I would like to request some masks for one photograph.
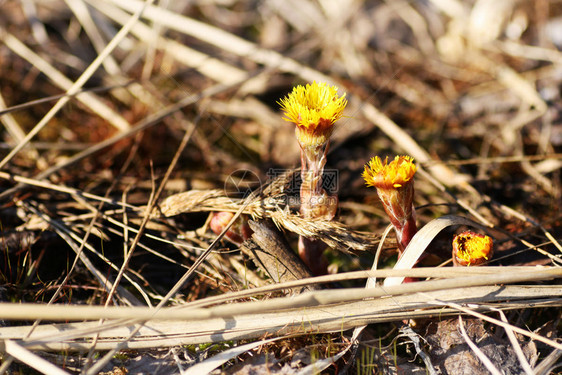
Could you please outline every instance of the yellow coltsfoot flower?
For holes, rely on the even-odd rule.
[[[320,147],[326,144],[333,131],[333,124],[342,117],[343,111],[347,104],[344,93],[340,98],[337,93],[337,87],[314,81],[313,83],[305,86],[299,85],[293,88],[293,91],[286,97],[278,102],[285,115],[284,120],[292,122],[296,125],[296,135],[300,145],[304,148],[315,148]]]
[[[279,103],[284,114],[284,120],[292,122],[296,125],[295,132],[301,151],[301,174],[302,182],[300,190],[300,211],[303,218],[330,220],[336,215],[338,201],[337,196],[328,194],[322,187],[322,179],[330,137],[333,132],[335,122],[340,119],[347,104],[345,94],[338,96],[336,87],[321,83],[314,82],[303,86],[297,86],[284,98]],[[299,254],[301,258],[309,267],[315,275],[325,274],[327,270],[327,262],[323,256],[323,252],[326,246],[323,242],[312,238],[300,237],[299,242]]]
[[[395,229],[399,245],[400,253],[404,250],[417,230],[415,219],[415,212],[413,204],[414,188],[414,182],[413,178],[417,169],[412,157],[406,156],[396,156],[394,160],[389,163],[388,157],[382,160],[377,156],[369,161],[365,166],[362,176],[365,181],[367,186],[371,186],[377,188],[377,193],[383,204],[383,207]]]
[[[413,158],[409,156],[396,156],[392,162],[388,163],[388,157],[383,161],[377,156],[372,158],[366,166],[362,176],[365,180],[367,186],[372,186],[377,188],[390,189],[397,189],[408,184],[413,178],[416,172],[417,168],[413,161]]]
[[[491,237],[470,231],[465,231],[455,236],[453,240],[453,245],[452,258],[455,266],[474,266],[479,265],[491,259],[493,252],[493,241]]]

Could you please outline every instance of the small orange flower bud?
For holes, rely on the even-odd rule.
[[[465,231],[455,236],[453,242],[452,259],[455,266],[474,266],[479,265],[491,259],[493,252],[493,241],[491,237],[470,231]]]
[[[251,237],[252,231],[247,222],[247,218],[242,215],[237,219],[225,234],[225,237],[229,239],[232,242],[239,245],[243,243],[247,239]],[[214,212],[209,225],[212,231],[216,234],[220,234],[230,221],[235,214],[231,212]]]

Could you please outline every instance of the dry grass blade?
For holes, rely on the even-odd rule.
[[[89,8],[83,0],[67,0],[66,3],[75,15],[87,34],[97,53],[102,53],[105,47],[105,43],[101,31],[96,25]],[[131,83],[126,85],[128,90],[117,89],[112,91],[112,95],[127,103],[131,102],[131,94],[137,99],[142,101],[146,105],[153,108],[161,107],[162,103],[153,95],[140,84],[132,81]],[[120,68],[118,63],[113,56],[109,55],[103,62],[103,67],[110,74],[112,84],[116,81],[124,85],[127,81]],[[127,24],[128,18],[123,23],[123,25]],[[132,32],[138,24],[138,22],[131,31]]]
[[[131,33],[143,41],[154,45],[159,49],[172,56],[179,62],[189,67],[193,67],[206,76],[220,83],[227,84],[234,84],[241,81],[246,80],[247,74],[246,72],[206,54],[186,46],[173,40],[155,34],[152,29],[143,23],[139,22],[132,28]],[[96,1],[88,1],[92,6],[120,24],[126,23],[130,15],[114,6],[108,3]]]
[[[379,242],[379,236],[367,233],[355,231],[343,224],[336,221],[316,220],[307,220],[288,212],[279,205],[284,203],[283,195],[275,191],[270,195],[264,194],[257,196],[246,207],[243,212],[257,218],[271,218],[277,226],[299,235],[319,238],[330,246],[341,251],[366,251],[374,249]],[[169,217],[184,213],[202,211],[237,211],[243,202],[242,200],[234,199],[224,195],[224,190],[212,190],[198,191],[194,190],[176,194],[168,197],[161,203],[160,208],[162,215]]]
[[[0,178],[9,181],[15,181],[15,182],[38,187],[58,192],[61,192],[76,196],[83,196],[83,197],[119,206],[121,206],[123,203],[116,201],[112,199],[99,196],[75,189],[66,187],[59,184],[59,185],[54,184],[44,181],[37,180],[24,177],[20,176],[11,175],[5,172],[0,172]],[[128,204],[124,204],[125,207],[138,211],[140,209]]]
[[[77,93],[81,86],[77,86],[69,79],[57,70],[46,61],[34,53],[16,38],[12,35],[0,29],[0,33],[4,42],[10,49],[24,58],[37,68],[43,72],[56,84],[66,91],[68,96],[63,97],[61,100],[67,102],[72,95]],[[121,116],[106,105],[96,95],[86,92],[75,96],[75,98],[85,105],[93,111],[112,124],[120,131],[124,131],[130,129],[130,124]],[[37,133],[40,129],[38,130],[33,131]]]
[[[19,125],[14,118],[9,114],[7,113],[1,116],[1,120],[6,129],[10,134],[14,142],[20,142],[25,136],[25,134]],[[0,96],[0,111],[5,110],[6,108],[6,104],[1,94]]]
[[[105,307],[107,307],[111,301],[118,285],[121,279],[124,275],[134,251],[137,247],[148,222],[150,218],[150,214],[154,208],[167,182],[172,171],[177,163],[179,156],[186,146],[196,128],[196,124],[191,124],[191,128],[187,129],[175,155],[167,170],[165,175],[157,191],[153,195],[151,194],[147,208],[139,229],[130,247],[125,249],[124,262],[117,275],[115,282],[106,299]],[[102,367],[113,354],[110,352],[100,361],[87,372],[95,373]],[[89,359],[93,353],[98,338],[96,335],[93,344],[89,353]],[[167,298],[160,302],[157,308],[167,302]]]
[[[503,267],[479,267],[477,268],[417,268],[409,270],[399,270],[387,269],[372,271],[360,271],[335,275],[329,275],[275,284],[257,288],[228,293],[222,295],[205,298],[174,307],[174,309],[186,309],[216,305],[227,302],[268,293],[290,289],[299,289],[307,285],[327,283],[366,278],[381,277],[393,277],[406,275],[417,278],[450,278],[496,274],[505,270]],[[16,313],[6,316],[0,315],[0,318],[5,317],[28,319],[33,319],[34,315],[28,316],[18,313],[16,305],[14,308]],[[54,307],[55,311],[48,315],[49,320],[61,315],[61,311],[65,310],[70,314],[70,309],[66,307],[62,308]],[[526,272],[534,270],[536,268],[522,267],[510,267],[511,272]],[[74,319],[69,315],[64,315],[65,319],[71,320],[84,318],[83,311],[79,311]],[[158,315],[151,317],[151,319],[158,319]],[[541,296],[539,290],[537,290],[537,296]]]
[[[542,362],[537,365],[534,369],[536,375],[545,375],[549,374],[557,367],[559,367],[559,360],[562,355],[562,349],[556,349],[547,356]]]
[[[187,106],[191,105],[202,99],[222,92],[243,83],[241,81],[231,85],[216,85],[198,94],[189,95],[178,102],[167,107],[147,117],[130,130],[119,133],[84,150],[58,164],[47,169],[37,175],[35,180],[41,180],[79,161],[121,141],[128,138],[137,133],[147,129],[171,115]],[[24,184],[34,185],[36,183],[19,176],[11,177],[5,174],[3,178],[9,179],[12,178],[20,183],[12,188],[6,190],[0,194],[0,199],[5,199],[11,196]]]
[[[204,361],[194,365],[182,372],[182,375],[196,375],[205,373],[209,373],[215,369],[221,366],[228,361],[239,356],[244,353],[258,347],[278,340],[280,338],[275,338],[273,339],[261,340],[251,343],[239,346],[222,352]]]
[[[521,347],[513,331],[507,326],[504,328],[511,344],[516,354],[520,364],[522,368],[525,372],[525,374],[530,375],[534,375],[534,372],[525,356]],[[501,319],[504,323],[509,324],[507,318],[503,312],[504,311],[493,309],[491,310],[497,311]]]
[[[220,312],[220,307],[215,308],[211,318],[202,318],[211,315],[201,310],[175,311],[165,309],[154,316],[155,318],[178,319],[174,321],[149,321],[141,327],[128,319],[133,315],[141,319],[143,315],[150,316],[148,310],[143,313],[140,308],[115,308],[103,311],[92,308],[90,314],[85,307],[73,315],[78,319],[80,314],[85,317],[127,318],[99,326],[97,322],[67,323],[59,325],[41,325],[22,344],[31,349],[80,351],[90,347],[87,343],[95,333],[99,335],[97,346],[98,350],[109,350],[124,339],[128,337],[128,347],[139,349],[155,346],[172,346],[257,338],[265,334],[280,336],[291,334],[307,334],[313,332],[340,332],[358,326],[380,322],[388,322],[427,317],[455,315],[456,308],[433,308],[435,300],[468,302],[481,304],[486,311],[485,304],[492,303],[502,309],[519,309],[524,307],[561,306],[560,288],[534,288],[530,286],[505,286],[501,287],[477,287],[428,292],[418,296],[407,295],[326,306],[297,308],[288,303],[283,306],[289,310],[278,312],[279,300],[269,304],[271,312],[262,312],[268,304],[240,309],[237,305],[229,308],[230,312]],[[25,327],[5,327],[0,329],[0,339],[20,339],[28,332]],[[53,308],[39,309],[35,306],[35,315],[56,316]],[[539,338],[554,347],[562,347],[551,339]],[[357,296],[371,297],[376,294],[356,292]],[[74,307],[63,313],[68,317],[72,317]],[[131,330],[138,331],[134,337],[129,338]],[[20,311],[25,315],[27,306]],[[315,303],[302,304],[311,307]],[[6,313],[11,313],[12,309],[5,309]],[[54,312],[46,315],[45,311]]]
[[[303,65],[272,50],[265,49],[261,48],[257,45],[226,31],[213,26],[181,15],[153,5],[144,16],[150,20],[158,22],[164,22],[170,28],[194,37],[206,42],[219,48],[237,55],[246,57],[260,64],[263,64],[269,67],[292,73],[308,81],[319,80],[317,81],[333,82],[330,78],[320,72]],[[137,0],[111,0],[118,6],[131,12],[136,12],[143,3]]]
[[[465,313],[469,315],[477,317],[483,320],[513,331],[531,338],[531,339],[539,341],[545,343],[550,346],[557,349],[562,349],[562,345],[558,342],[529,331],[520,328],[496,319],[490,317],[476,311],[478,309],[478,305],[474,304],[469,304],[469,308],[464,307],[456,303],[437,301],[433,302],[440,305],[447,305],[452,307],[457,310]]]
[[[468,336],[465,329],[463,320],[460,315],[458,318],[460,330],[463,337],[465,341],[469,346],[476,354],[477,356],[484,365],[489,372],[493,375],[501,375],[501,372],[495,367],[491,361],[478,347]]]
[[[385,288],[311,292],[298,297],[277,299],[266,301],[214,307],[209,309],[161,309],[158,313],[151,309],[135,308],[103,308],[89,307],[20,305],[16,306],[3,305],[0,311],[0,317],[40,318],[45,319],[95,319],[99,318],[116,319],[134,316],[139,319],[188,319],[186,323],[147,323],[143,326],[137,326],[138,335],[130,339],[128,346],[139,348],[150,346],[157,342],[170,344],[203,343],[215,336],[220,340],[258,337],[266,332],[281,334],[314,331],[322,332],[345,329],[371,322],[395,320],[411,317],[431,316],[436,313],[446,315],[448,310],[420,310],[431,306],[434,300],[473,302],[483,304],[495,301],[512,301],[501,308],[518,308],[517,300],[532,299],[535,306],[541,305],[538,299],[542,298],[547,303],[560,304],[561,288],[511,287],[507,286],[499,287],[466,288],[470,285],[485,285],[489,283],[543,279],[550,274],[561,276],[561,271],[555,268],[550,270],[541,270],[521,272],[509,276],[495,274],[484,276],[412,283]],[[26,345],[57,350],[85,348],[82,344],[66,340],[64,344],[52,333],[46,333],[52,329],[63,329],[66,335],[76,328],[78,332],[87,325],[83,323],[75,325],[65,325],[58,328],[40,325],[27,340]],[[95,328],[100,336],[97,345],[98,349],[113,347],[113,338],[124,335],[129,336],[130,328],[125,328],[121,322],[121,328],[114,328],[104,331],[104,326]],[[21,328],[6,327],[0,330],[0,338],[17,338]],[[174,333],[169,337],[164,336],[146,341],[145,334],[153,335],[154,330],[165,333],[171,328]],[[367,298],[380,297],[390,295],[396,297],[349,303]],[[225,329],[225,320],[236,322],[233,328]],[[410,293],[427,292],[413,300]],[[452,293],[446,290],[452,288],[462,288]],[[186,334],[177,336],[178,329]],[[277,312],[281,309],[290,309],[283,312]],[[303,311],[298,306],[307,307]],[[458,306],[450,301],[452,307]],[[302,322],[308,322],[303,327]]]
[[[148,0],[140,9],[120,31],[115,37],[88,67],[75,83],[73,83],[67,90],[67,94],[74,95],[86,82],[93,74],[104,60],[122,40],[127,34],[132,26],[139,18],[143,12],[146,6],[153,2],[153,0]],[[0,168],[5,166],[37,133],[39,133],[56,114],[71,98],[67,96],[60,99],[32,130],[26,136],[0,163]],[[9,35],[6,36],[2,29],[2,36],[16,42],[16,38],[11,39]],[[122,127],[124,129],[131,127],[125,122]]]
[[[461,217],[448,215],[433,220],[427,224],[416,233],[409,244],[406,248],[403,255],[397,262],[394,267],[394,269],[412,269],[420,257],[439,232],[449,226],[458,225],[462,225],[475,226],[481,228],[480,225],[468,219]],[[401,283],[404,278],[387,278],[384,283],[385,286],[397,285]]]
[[[80,258],[81,261],[95,278],[99,281],[100,285],[103,285],[108,291],[113,287],[113,283],[110,282],[94,265],[90,260],[80,249],[80,248],[71,237],[69,230],[59,223],[55,222],[49,217],[32,206],[26,205],[26,209],[33,211],[36,215],[46,222],[53,226],[55,230],[71,247],[76,253],[76,256]]]
[[[421,357],[425,365],[426,371],[431,375],[437,375],[437,374],[429,356],[422,348],[420,344],[420,335],[415,332],[410,326],[405,326],[401,328],[402,334],[406,335],[410,339],[414,346],[416,351],[416,354]]]
[[[497,274],[497,269],[484,274],[476,273],[472,276],[463,276],[446,279],[367,289],[357,288],[346,290],[327,290],[304,293],[298,296],[277,298],[269,300],[243,303],[235,305],[221,306],[214,306],[211,310],[199,308],[203,301],[181,308],[162,308],[157,311],[150,308],[134,307],[116,308],[96,306],[69,306],[1,303],[0,318],[27,320],[31,319],[54,320],[76,320],[121,319],[134,316],[140,320],[167,320],[182,319],[188,315],[191,320],[206,319],[216,317],[230,317],[237,314],[243,314],[261,311],[273,311],[295,307],[310,307],[336,303],[352,302],[368,298],[375,298],[393,295],[398,295],[475,286],[488,285],[505,282],[518,282],[556,278],[562,276],[562,270],[555,268],[530,269],[518,270],[512,274]],[[305,285],[308,281],[288,282],[243,293],[234,294],[229,297],[220,297],[224,301],[273,290],[278,290]],[[409,270],[408,275],[418,276],[432,274],[423,269],[416,273]],[[208,302],[215,304],[223,301],[214,297]],[[532,290],[540,297],[540,287]],[[368,277],[370,273],[364,273],[356,276]],[[389,274],[390,269],[385,272],[378,272],[379,275]],[[550,289],[544,288],[545,293]],[[326,277],[326,281],[331,279]]]
[[[161,300],[155,308],[150,310],[150,316],[146,318],[148,320],[159,312],[162,308],[184,285],[193,275],[197,270],[199,266],[203,263],[236,220],[240,216],[246,205],[242,205],[222,231],[202,254],[198,257],[194,263],[183,275]],[[130,342],[133,338],[143,327],[145,323],[141,323],[136,326],[124,339],[114,346],[109,351],[105,356],[87,371],[87,375],[92,374],[97,374],[111,359],[117,352],[123,348],[128,347]],[[149,219],[152,207],[149,203],[149,208],[145,215],[145,220]],[[96,335],[94,343],[95,343],[97,348],[98,335]],[[249,198],[247,205],[250,201],[250,200]]]
[[[44,374],[53,375],[68,375],[70,374],[37,355],[31,352],[17,343],[11,340],[5,340],[0,343],[0,351],[4,352]]]
[[[300,375],[314,375],[319,373],[323,371],[335,363],[347,353],[352,346],[348,345],[347,347],[335,355],[330,357],[321,359],[307,366],[300,370],[297,374]]]

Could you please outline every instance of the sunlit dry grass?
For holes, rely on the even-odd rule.
[[[107,371],[178,373],[249,370],[300,372],[415,373],[455,372],[444,349],[447,333],[458,332],[458,343],[491,371],[556,373],[560,355],[561,201],[562,127],[560,122],[561,4],[547,1],[362,1],[352,0],[184,1],[94,0],[0,1],[0,120],[3,126],[0,156],[1,240],[0,283],[0,373],[96,373]],[[333,221],[305,220],[297,213],[299,149],[292,126],[282,120],[278,102],[296,85],[315,81],[337,86],[350,102],[333,133],[326,167],[335,177],[340,210]],[[298,236],[318,238],[329,245],[330,276],[271,280],[273,266],[254,260],[255,243],[233,241],[226,229],[219,235],[210,230],[211,214],[220,211],[266,226],[286,241],[276,245],[295,250]],[[374,156],[411,155],[417,164],[415,204],[420,235],[411,243],[410,259],[400,260],[395,271],[396,240],[383,234],[388,223],[375,191],[364,186],[362,167]],[[483,267],[450,267],[452,234],[466,227],[486,233],[494,239],[495,257]],[[500,338],[493,353],[487,348],[470,349],[478,331]],[[405,275],[429,280],[397,285]],[[428,254],[415,269],[410,269],[422,253]],[[504,360],[488,364],[488,356]]]

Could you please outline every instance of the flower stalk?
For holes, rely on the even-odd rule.
[[[347,102],[344,95],[338,96],[336,87],[321,83],[314,82],[305,86],[296,86],[288,96],[279,101],[281,108],[284,113],[284,120],[289,121],[295,124],[295,134],[301,150],[301,165],[300,214],[307,219],[315,219],[332,220],[336,213],[338,201],[337,195],[328,193],[322,186],[322,178],[329,146],[329,139],[333,132],[335,122],[341,118]],[[327,262],[323,256],[326,245],[321,241],[311,238],[301,237],[299,239],[299,256],[314,274],[318,275],[327,273]]]
[[[365,166],[362,176],[368,186],[376,187],[377,193],[383,204],[383,207],[389,218],[395,230],[399,248],[400,257],[417,230],[415,219],[415,209],[413,204],[414,190],[414,182],[413,178],[417,169],[412,157],[406,156],[396,156],[394,160],[389,163],[388,157],[382,160],[377,156],[369,161]]]

